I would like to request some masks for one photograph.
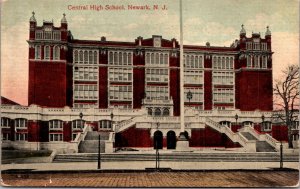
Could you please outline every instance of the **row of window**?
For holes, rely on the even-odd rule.
[[[132,65],[133,52],[132,54],[132,52],[120,51],[113,51],[115,52],[109,51],[108,54],[109,55],[108,58],[108,63],[111,65]]]
[[[169,65],[169,55],[168,53],[158,52],[146,52],[146,57],[145,64],[148,65],[146,64],[161,65]]]
[[[148,115],[155,116],[169,116],[170,114],[170,109],[168,108],[164,108],[156,107],[154,108],[147,108]]]
[[[61,32],[59,31],[50,31],[36,30],[35,35],[35,39],[38,40],[61,40]]]
[[[127,100],[125,101],[131,100],[133,99],[132,88],[132,86],[130,85],[110,85],[109,88],[109,99],[112,100]]]
[[[79,103],[74,103],[73,106],[74,104],[74,108],[86,109],[91,108],[96,108],[97,106],[97,104],[93,104]]]
[[[73,51],[74,53],[73,55],[74,59],[74,63],[77,64],[77,63],[82,64],[97,64],[98,62],[98,51],[96,50],[77,50],[77,49]]]
[[[231,56],[213,56],[213,68],[216,69],[233,69],[233,57]]]
[[[230,85],[232,85],[234,84],[234,72],[219,72],[213,71],[212,81],[214,85],[215,84]]]
[[[74,99],[79,100],[94,100],[98,99],[98,92],[97,85],[90,85],[84,84],[86,85],[80,85],[76,84],[74,88]]]
[[[146,86],[146,98],[149,99],[155,99],[164,100],[168,100],[169,96],[169,90],[168,86]]]
[[[203,71],[191,70],[185,70],[184,73],[184,83],[187,84],[203,84]]]
[[[253,42],[255,43],[250,42],[246,42],[246,49],[253,50],[267,50],[267,43],[263,43]]]
[[[184,67],[187,68],[203,68],[203,56],[201,55],[192,55],[184,54]]]
[[[232,89],[225,88],[227,89],[221,88],[215,88],[213,91],[213,96],[214,102],[231,103],[235,102],[234,101],[234,90]]]
[[[44,46],[44,60],[50,60],[51,51],[51,47],[49,45],[45,45],[47,46]],[[53,60],[60,60],[60,47],[58,46],[54,46],[53,49]],[[41,53],[42,53],[41,51],[42,49],[40,45],[36,45],[38,46],[35,46],[35,59],[39,60],[40,58],[41,60]]]
[[[128,68],[109,68],[109,80],[112,81],[118,81],[118,82],[122,81],[127,82],[131,82],[132,80],[132,69]]]
[[[98,67],[74,67],[74,79],[77,80],[96,81],[97,81],[98,77]]]
[[[146,81],[149,82],[168,82],[169,80],[169,74],[168,69],[151,69],[147,68],[146,71]]]
[[[267,56],[258,56],[260,55],[254,56],[248,55],[247,58],[247,67],[250,68],[267,68]]]

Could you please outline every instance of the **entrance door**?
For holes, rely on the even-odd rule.
[[[167,149],[176,149],[176,135],[174,131],[169,131],[167,134]]]
[[[154,134],[154,145],[153,143],[154,149],[162,149],[163,147],[163,135],[161,131],[155,131]]]

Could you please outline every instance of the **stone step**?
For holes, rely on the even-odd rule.
[[[109,138],[109,132],[103,132],[99,131],[101,132],[94,131],[90,131],[88,132],[87,133],[87,134],[84,140],[98,140],[99,134],[100,136],[100,140],[108,140]]]
[[[99,143],[98,140],[84,140],[86,141],[81,141],[81,144],[80,142],[78,152],[81,153],[98,153],[98,147]],[[101,140],[103,141],[100,141],[100,152],[103,153],[105,152],[105,141]]]
[[[274,152],[276,151],[275,148],[274,148],[269,144],[265,141],[256,141],[256,151],[259,152]]]
[[[160,154],[160,160],[167,161],[184,161],[188,162],[215,161],[243,161],[256,162],[254,161],[263,162],[276,162],[280,160],[279,153],[270,153],[266,155],[260,155],[260,153],[255,153],[258,155],[252,154],[251,156],[247,155],[227,154],[207,154],[203,155],[203,154],[184,155],[180,155],[173,153],[171,154]],[[101,154],[101,161],[155,161],[155,154]],[[89,154],[63,154],[55,156],[54,162],[77,162],[86,161],[84,162],[93,161],[97,161],[98,156],[97,153],[91,153]],[[296,153],[296,155],[288,154],[290,155],[284,155],[283,158],[285,162],[291,162],[289,161],[295,162],[299,161],[299,157]]]
[[[241,132],[242,135],[248,140],[256,140],[258,139],[251,134],[252,133],[246,132]]]

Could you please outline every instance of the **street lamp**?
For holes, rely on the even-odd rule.
[[[81,111],[79,115],[81,121],[80,122],[80,128],[83,129],[82,124],[83,113]]]
[[[260,129],[264,130],[264,123],[265,117],[263,113],[261,117],[262,121],[261,126],[262,128]]]
[[[239,117],[237,114],[235,116],[236,124],[237,126],[237,121]]]
[[[158,141],[158,137],[156,137],[156,143],[155,141],[156,145],[156,170],[159,170],[159,156]],[[157,122],[157,126],[156,128],[158,131],[158,128],[160,124],[161,123]]]
[[[189,90],[187,93],[187,99],[189,100],[189,104],[190,106],[190,101],[193,97],[193,95],[191,91]]]

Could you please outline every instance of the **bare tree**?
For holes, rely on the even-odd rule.
[[[288,129],[288,144],[289,148],[293,148],[292,137],[292,135],[291,130],[296,118],[299,111],[299,66],[297,65],[289,65],[283,72],[282,70],[283,76],[282,78],[275,81],[274,91],[275,103],[275,107],[276,107],[283,111],[282,114],[277,114],[277,117],[281,119],[287,125]]]

